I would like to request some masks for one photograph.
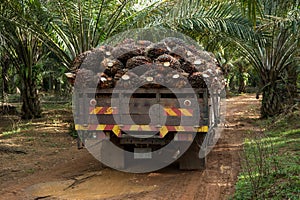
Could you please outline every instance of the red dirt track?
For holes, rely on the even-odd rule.
[[[225,127],[220,139],[208,157],[206,170],[200,171],[180,171],[175,164],[156,172],[140,174],[132,174],[120,172],[109,168],[105,168],[84,149],[77,150],[75,140],[67,135],[68,128],[66,124],[54,128],[49,125],[42,125],[34,129],[34,133],[28,133],[33,140],[29,140],[21,134],[15,137],[4,138],[0,136],[0,144],[8,144],[14,147],[23,149],[27,154],[0,152],[0,199],[72,199],[100,199],[117,200],[121,199],[144,200],[209,200],[228,199],[234,192],[234,187],[240,168],[240,153],[243,141],[248,131],[258,130],[251,122],[259,117],[259,102],[254,95],[247,94],[227,99],[227,114]],[[41,133],[45,133],[42,138]]]

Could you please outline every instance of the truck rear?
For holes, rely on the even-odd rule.
[[[200,52],[185,46],[186,54],[182,56],[182,52],[170,51],[170,44],[178,43],[182,48],[182,43],[175,39],[168,39],[158,45],[145,41],[133,41],[135,47],[131,46],[129,51],[125,51],[126,42],[121,44],[123,54],[118,53],[120,46],[114,47],[103,46],[85,55],[80,64],[80,69],[77,68],[73,103],[75,127],[79,134],[80,142],[90,150],[94,156],[107,165],[120,170],[143,168],[135,171],[142,172],[161,168],[177,161],[181,170],[204,169],[206,162],[205,148],[209,145],[207,138],[208,133],[213,137],[213,129],[217,124],[219,119],[220,85],[216,77],[219,72],[215,60],[206,52]],[[99,66],[104,70],[98,74]],[[213,70],[204,68],[214,66]],[[162,43],[167,47],[161,47]],[[203,156],[199,156],[201,151]]]

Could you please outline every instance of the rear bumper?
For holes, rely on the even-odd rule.
[[[121,135],[122,131],[127,132],[125,131],[136,132],[157,132],[155,133],[159,132],[160,138],[164,138],[169,132],[184,133],[192,133],[199,132],[204,133],[208,132],[208,126],[201,126],[197,127],[189,126],[160,126],[162,127],[147,125],[114,125],[98,124],[92,125],[90,124],[86,125],[76,124],[74,128],[78,131],[112,131],[117,137],[121,137]]]

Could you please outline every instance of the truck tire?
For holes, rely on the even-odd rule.
[[[109,164],[107,165],[115,169],[120,169],[118,170],[124,169],[125,165],[125,157],[124,152],[119,150],[118,147],[114,148],[111,148],[111,142],[108,140],[103,140],[100,144],[100,159],[104,165]],[[108,150],[109,148],[109,152]]]
[[[206,157],[202,158],[199,158],[199,153],[201,145],[204,140],[205,134],[197,133],[197,134],[195,137],[193,142],[186,152],[179,158],[179,166],[180,170],[200,170],[205,169],[206,161]]]

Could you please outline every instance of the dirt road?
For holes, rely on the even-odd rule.
[[[22,148],[25,153],[7,152],[0,152],[1,163],[0,166],[0,199],[106,199],[110,200],[129,199],[159,200],[164,199],[169,200],[196,199],[203,200],[226,199],[234,193],[234,186],[240,169],[239,154],[243,139],[248,132],[257,129],[252,122],[258,118],[259,108],[259,101],[255,99],[254,95],[241,95],[243,96],[234,97],[227,99],[227,122],[224,130],[217,144],[208,156],[207,168],[202,171],[179,171],[176,165],[172,165],[156,172],[141,174],[132,174],[120,172],[104,167],[85,150],[77,150],[75,141],[66,134],[67,130],[67,126],[47,127],[44,123],[41,127],[47,135],[42,136],[37,133],[36,137],[32,136],[32,141],[25,140],[24,137],[10,138],[0,137],[0,144],[8,143],[17,148]],[[51,144],[55,143],[57,146],[50,145],[47,149],[40,147],[46,142],[40,138],[43,137]],[[40,142],[34,142],[37,137]],[[51,134],[51,138],[48,138],[48,134]],[[38,127],[36,131],[41,131]]]

